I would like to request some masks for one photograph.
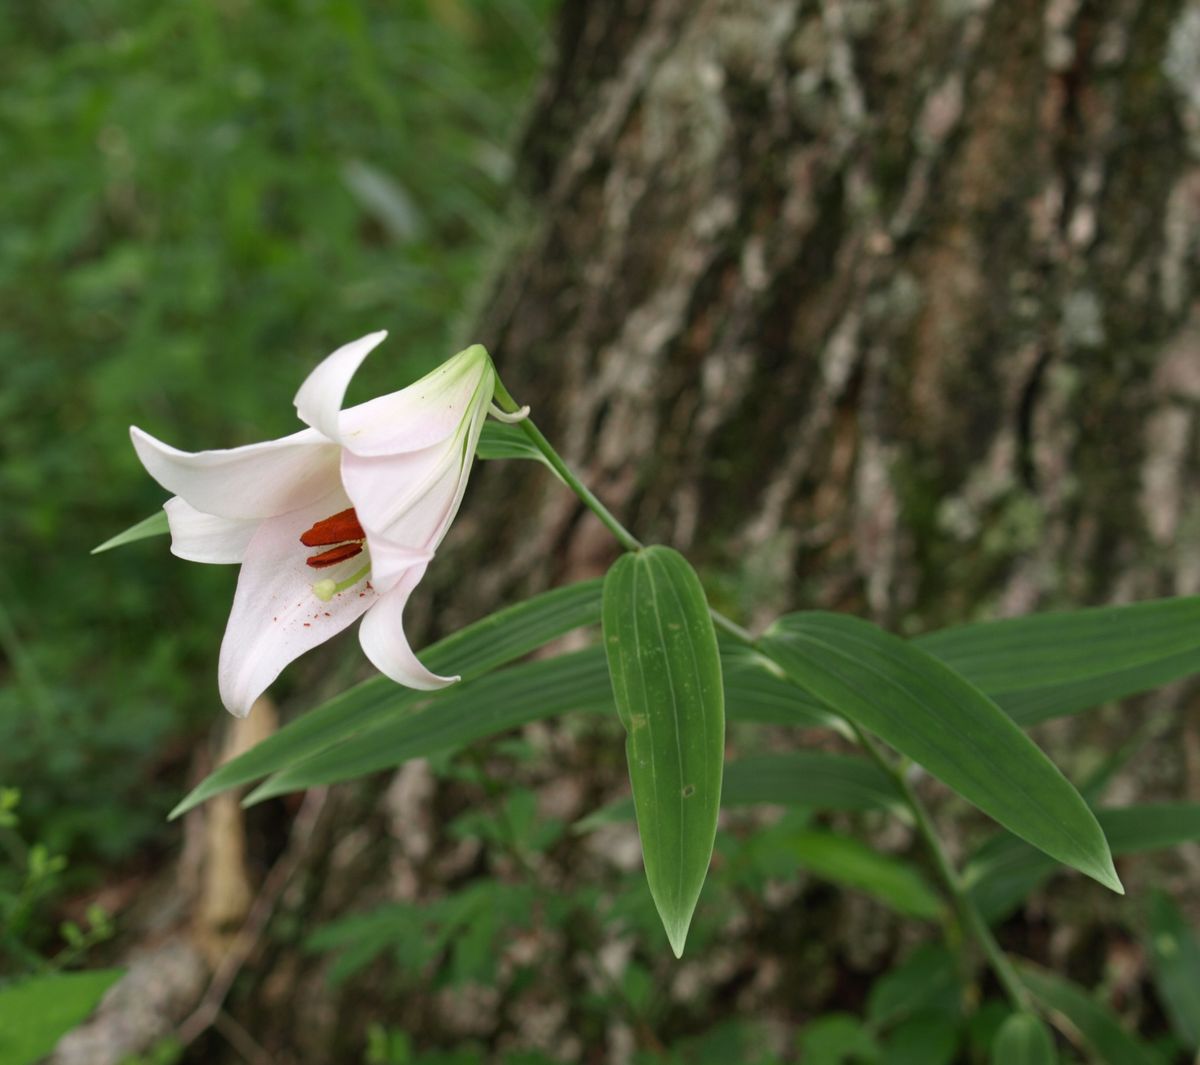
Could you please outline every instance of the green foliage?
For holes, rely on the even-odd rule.
[[[1020,725],[1027,726],[1158,686],[1200,670],[1200,596],[1190,596],[1065,612],[1039,614],[948,628],[919,637],[915,642],[990,695]]]
[[[834,1013],[820,1018],[806,1026],[799,1039],[798,1048],[803,1061],[812,1065],[879,1065],[881,1058],[881,1048],[869,1031],[858,1019],[848,1014]]]
[[[909,864],[880,853],[857,839],[826,831],[813,830],[794,837],[789,843],[787,853],[794,857],[801,867],[816,875],[841,885],[866,892],[902,914],[919,919],[936,919],[942,912],[941,901],[920,872]]]
[[[307,713],[243,755],[219,768],[178,804],[171,816],[178,816],[214,794],[305,763],[310,758],[376,726],[393,724],[407,712],[419,714],[431,697],[399,686],[377,675]],[[424,651],[424,659],[432,670],[463,675],[465,687],[471,680],[536,650],[556,637],[599,620],[601,581],[591,581],[557,589],[494,613],[450,635]],[[435,747],[422,751],[431,754]]]
[[[902,963],[872,984],[867,1003],[866,1019],[874,1028],[881,1029],[921,1013],[934,1012],[955,1016],[961,1011],[960,971],[955,957],[945,947],[927,944],[918,948]]]
[[[963,872],[963,881],[973,901],[986,920],[995,922],[1005,917],[1060,867],[1049,857],[1008,833],[999,833],[984,842],[968,860]],[[1200,803],[1154,803],[1120,808],[1098,809],[1096,814],[1114,856],[1165,849],[1200,838]]]
[[[814,612],[790,615],[775,623],[759,645],[798,683],[859,726],[875,734],[918,763],[1012,831],[1059,860],[1082,871],[1115,890],[1121,891],[1104,836],[1090,809],[1057,768],[988,697],[934,657],[864,621],[841,615]]]
[[[992,1065],[1055,1065],[1057,1057],[1052,1034],[1046,1026],[1036,1015],[1028,1013],[1014,1013],[1000,1027],[993,1041],[990,1058]]]
[[[535,891],[527,884],[513,884],[486,878],[433,902],[420,905],[395,904],[331,923],[311,935],[306,942],[311,950],[338,954],[330,974],[333,981],[341,981],[388,952],[408,970],[417,973],[445,955],[440,986],[456,986],[468,981],[493,981],[500,940],[530,926]]]
[[[0,1061],[7,1065],[33,1065],[49,1053],[62,1035],[87,1017],[107,990],[122,974],[117,969],[76,973],[55,973],[34,977],[0,988]]]
[[[647,879],[675,955],[682,956],[688,927],[709,867],[720,805],[725,743],[724,691],[717,640],[703,589],[692,567],[677,551],[655,547],[622,556],[610,569],[603,584],[603,638],[616,708],[626,732],[626,752]]]
[[[0,579],[0,651],[13,668],[0,677],[0,780],[22,789],[26,822],[51,854],[72,856],[60,887],[76,885],[98,864],[124,860],[161,832],[197,728],[221,713],[215,683],[217,650],[234,581],[233,569],[184,565],[154,541],[88,560],[87,552],[102,536],[156,510],[163,497],[134,459],[126,431],[135,422],[185,448],[235,445],[293,430],[292,394],[312,364],[338,345],[373,329],[390,328],[393,339],[362,371],[362,395],[395,389],[457,348],[459,325],[504,221],[510,142],[542,55],[549,0],[387,4],[330,0],[234,4],[50,0],[12,6],[0,23],[5,88],[0,100],[6,214],[0,248],[0,369],[0,499],[10,564]]]
[[[1200,943],[1179,909],[1166,894],[1157,891],[1150,900],[1148,945],[1155,981],[1175,1033],[1193,1053],[1200,1053]]]
[[[68,864],[65,856],[53,854],[43,842],[28,843],[19,830],[18,810],[21,794],[14,788],[0,789],[0,848],[8,853],[9,861],[0,866],[0,957],[14,972],[46,970],[50,967],[39,953],[46,935],[41,912],[44,903],[60,889]],[[65,946],[54,957],[52,968],[62,969],[82,959],[93,946],[112,936],[113,930],[108,914],[96,903],[87,908],[85,926],[73,921],[62,921],[58,927],[58,936]]]
[[[1022,967],[1021,976],[1040,1008],[1061,1019],[1089,1048],[1096,1060],[1106,1065],[1163,1065],[1163,1059],[1149,1046],[1129,1034],[1107,1006],[1075,984],[1052,973],[1028,965]]]

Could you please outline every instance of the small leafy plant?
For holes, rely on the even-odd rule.
[[[682,957],[716,845],[721,807],[763,802],[809,810],[871,810],[906,821],[924,844],[933,878],[848,836],[806,822],[765,838],[775,858],[876,898],[915,920],[941,923],[945,944],[920,949],[870,989],[865,1016],[829,1015],[803,1029],[796,1049],[810,1063],[952,1062],[963,1050],[999,1065],[1043,1065],[1060,1059],[1052,1026],[1094,1058],[1117,1065],[1164,1060],[1160,1049],[1135,1041],[1087,991],[1002,951],[992,926],[1058,867],[1069,867],[1123,894],[1113,856],[1200,838],[1200,806],[1181,804],[1106,809],[1075,787],[1029,737],[1026,728],[1200,671],[1200,596],[969,624],[906,640],[860,618],[815,610],[787,614],[756,635],[712,608],[691,563],[670,547],[642,544],[584,485],[505,389],[482,347],[468,350],[405,390],[344,411],[340,403],[350,377],[381,334],[339,349],[310,376],[295,401],[308,429],[265,445],[187,455],[135,432],[143,464],[175,497],[166,504],[166,523],[151,518],[103,547],[168,530],[176,555],[243,566],[223,656],[221,684],[227,707],[242,714],[289,660],[365,614],[360,642],[383,673],[314,708],[209,776],[176,806],[175,817],[225,790],[255,783],[246,804],[454,751],[530,722],[565,713],[617,714],[626,732],[626,755],[646,880],[672,951]],[[405,639],[400,614],[457,511],[474,457],[541,460],[602,521],[621,553],[604,578],[555,589],[494,613],[434,644],[417,660]],[[449,950],[459,972],[487,979],[501,929],[519,926],[535,902],[583,913],[595,900],[540,895],[534,885],[486,883],[452,893],[424,910],[404,906],[347,919],[315,935],[313,948],[340,950],[343,976],[385,952],[426,961]],[[1200,1038],[1200,952],[1180,915],[1161,897],[1151,907],[1150,949],[1176,1038],[1194,1053]],[[726,720],[830,730],[855,745],[857,756],[813,750],[725,762]],[[913,781],[926,773],[994,820],[997,833],[957,867]],[[529,801],[513,791],[502,798],[494,845],[517,853],[553,844],[562,825],[538,836]],[[1004,996],[1001,1002],[965,1003],[959,988],[977,950]],[[600,626],[601,640],[579,650],[528,659],[570,632]],[[409,1060],[403,1038],[375,1033],[369,1050],[374,1060]],[[598,818],[628,816],[628,805]]]

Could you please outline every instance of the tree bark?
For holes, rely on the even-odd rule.
[[[518,157],[527,221],[486,295],[474,337],[489,345],[508,387],[603,499],[644,541],[674,544],[701,567],[718,605],[753,628],[790,609],[821,607],[858,612],[903,632],[1036,609],[1200,592],[1200,302],[1197,298],[1200,208],[1200,4],[1183,0],[565,0],[559,19],[557,55],[536,99]],[[510,463],[481,470],[449,546],[454,560],[430,570],[439,627],[446,629],[524,593],[601,572],[618,550],[598,523],[537,466]],[[425,804],[431,784],[407,769],[367,829],[334,822],[321,861],[291,903],[303,924],[396,891],[397,869],[447,869],[470,858],[412,842],[413,831],[437,834]],[[817,910],[802,930],[763,939],[721,978],[739,985],[738,1007],[792,1022],[831,999],[824,977],[792,1000],[777,984],[790,962],[778,945],[811,934],[817,966],[876,965],[897,940],[872,908],[847,898],[836,922]],[[1150,720],[1151,756],[1124,778],[1122,797],[1176,796],[1198,778],[1195,691],[1179,685],[1132,716],[1092,716],[1038,734],[1060,755],[1109,748]],[[354,1008],[387,1008],[378,994],[302,987],[307,959],[285,951],[272,978],[233,1007],[247,1024],[260,1007],[274,1019],[254,1034],[295,1061],[337,1061]],[[428,1004],[407,1003],[396,1015],[417,1024]],[[585,1047],[559,1042],[569,1058],[583,1060]],[[778,950],[772,985],[763,958]]]
[[[565,6],[556,68],[545,82],[522,149],[523,179],[537,218],[498,280],[479,327],[511,388],[642,537],[670,542],[731,578],[729,595],[760,621],[799,605],[859,610],[889,625],[924,626],[970,616],[1200,590],[1196,412],[1200,397],[1200,322],[1195,285],[1200,194],[1200,8],[1183,2],[854,2],[657,2]],[[499,552],[513,581],[553,583],[547,556],[572,571],[600,565],[613,549],[543,477],[525,475]],[[515,480],[507,468],[472,499],[472,516],[505,506]]]

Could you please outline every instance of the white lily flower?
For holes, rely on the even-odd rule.
[[[188,453],[175,449],[133,426],[130,431],[137,454],[150,475],[175,496],[165,504],[174,555],[197,562],[242,564],[220,655],[219,688],[225,707],[242,717],[288,663],[363,617],[358,636],[365,654],[380,671],[402,685],[424,690],[438,689],[460,678],[436,676],[419,663],[401,625],[404,607],[456,515],[464,493],[481,429],[493,399],[495,372],[486,350],[475,344],[409,387],[343,411],[345,390],[361,362],[388,334],[378,331],[336,350],[311,373],[294,398],[299,417],[309,427],[289,436],[233,449]]]

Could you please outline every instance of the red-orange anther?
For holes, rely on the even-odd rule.
[[[365,533],[358,520],[354,508],[347,509],[317,522],[300,536],[300,543],[310,547],[331,545],[353,540],[361,541],[365,538]]]
[[[340,545],[307,558],[306,563],[310,568],[323,568],[331,566],[360,554],[364,548],[361,543],[355,542]]]

